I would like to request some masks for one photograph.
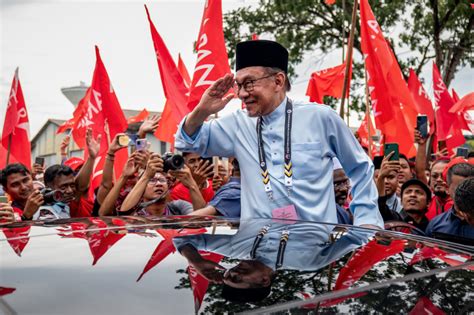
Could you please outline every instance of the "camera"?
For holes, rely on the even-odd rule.
[[[170,153],[172,152],[167,152],[162,156],[163,164],[163,172],[165,173],[169,171],[170,170],[176,170],[181,169],[184,165],[184,159],[181,155]]]
[[[53,190],[50,188],[46,188],[40,191],[43,196],[45,206],[46,205],[50,205],[58,202],[62,202],[63,200],[63,193],[59,190]]]

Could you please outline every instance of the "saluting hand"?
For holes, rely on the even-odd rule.
[[[233,93],[226,95],[233,86],[234,84],[234,78],[233,74],[226,74],[225,76],[219,79],[212,84],[205,92],[202,97],[200,102],[197,107],[201,110],[206,112],[207,116],[217,113],[221,110],[233,99],[234,95]]]

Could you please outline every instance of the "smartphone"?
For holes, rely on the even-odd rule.
[[[398,143],[386,143],[384,146],[384,156],[388,156],[391,152],[395,152],[389,160],[391,161],[395,161],[399,160],[399,148]]]
[[[146,139],[137,139],[135,143],[136,149],[138,151],[145,151],[148,147],[148,143]]]
[[[456,151],[456,155],[457,157],[460,156],[458,157],[468,158],[469,150],[468,148],[462,147],[458,147]]]
[[[417,123],[416,128],[421,134],[421,135],[424,139],[428,137],[428,117],[425,115],[421,115],[417,116]]]
[[[38,165],[44,166],[45,160],[45,158],[43,157],[36,157],[35,160],[35,164],[40,164]]]
[[[438,152],[442,152],[441,151],[447,148],[446,141],[444,140],[440,140],[442,141],[438,141]]]
[[[9,202],[7,197],[5,196],[0,196],[0,203],[8,203]]]
[[[120,135],[118,138],[118,144],[123,147],[128,146],[130,142],[130,139],[128,135]]]

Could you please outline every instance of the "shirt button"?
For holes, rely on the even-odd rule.
[[[273,128],[271,127],[268,129],[273,130]]]
[[[272,154],[277,155],[277,153],[275,152]]]
[[[273,140],[272,139],[272,143],[275,143],[277,141]]]

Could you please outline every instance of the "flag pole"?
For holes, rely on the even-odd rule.
[[[367,76],[367,71],[368,70],[364,69],[365,87],[366,108],[367,127],[368,133],[368,153],[369,157],[372,161],[373,158],[372,153],[372,146],[373,146],[371,134],[371,127],[370,129],[371,123],[371,118],[370,111],[371,105],[370,101]]]
[[[354,4],[352,14],[351,26],[348,46],[346,60],[346,65],[344,79],[343,84],[343,88],[341,100],[340,115],[343,120],[344,118],[344,110],[345,100],[347,92],[349,79],[349,74],[350,64],[352,60],[353,46],[354,44],[355,28],[357,13],[358,4],[358,0],[354,0]]]
[[[10,133],[8,137],[8,146],[7,150],[6,163],[6,167],[9,163],[10,155],[11,148],[11,144],[12,134]]]
[[[110,132],[109,128],[108,119],[105,119],[104,126],[105,127],[104,129],[107,139],[107,144],[109,148],[111,144]],[[112,172],[114,183],[118,182],[117,181],[115,170],[115,165],[113,165]]]

